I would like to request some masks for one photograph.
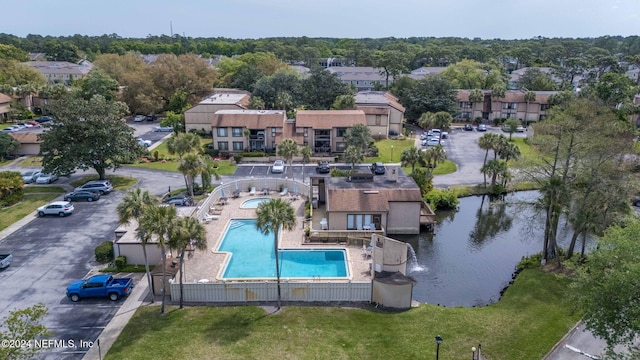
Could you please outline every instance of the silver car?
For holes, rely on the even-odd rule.
[[[64,201],[56,201],[38,208],[36,213],[41,217],[47,215],[57,215],[63,217],[72,214],[74,210],[74,206],[70,202]]]
[[[40,173],[36,179],[35,182],[38,184],[49,184],[56,181],[58,178],[58,176],[54,174],[50,174]]]
[[[29,184],[33,182],[37,179],[40,174],[40,171],[30,171],[22,174],[22,177],[25,184]]]

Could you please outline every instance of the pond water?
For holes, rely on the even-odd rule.
[[[507,286],[512,277],[515,267],[522,257],[541,252],[543,247],[543,234],[544,214],[537,214],[532,205],[539,196],[538,191],[527,191],[507,195],[504,200],[490,202],[488,198],[482,196],[461,198],[458,212],[438,212],[438,222],[433,235],[425,233],[419,235],[394,237],[411,245],[415,251],[417,263],[410,264],[408,272],[417,282],[413,291],[413,298],[419,302],[451,306],[482,306],[499,300],[501,290]],[[560,221],[558,243],[562,248],[569,244],[573,231],[564,220]],[[581,244],[580,239],[575,249],[579,253]]]

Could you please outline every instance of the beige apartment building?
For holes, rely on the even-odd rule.
[[[458,102],[457,111],[457,119],[472,121],[478,117],[484,120],[491,122],[495,119],[518,119],[527,122],[533,122],[542,120],[547,116],[547,112],[550,107],[549,102],[549,97],[558,92],[554,91],[536,91],[536,98],[527,102],[525,99],[525,91],[521,90],[510,90],[506,92],[504,98],[492,97],[490,90],[482,90],[483,94],[483,100],[479,102],[474,102],[470,101],[469,97],[472,90],[458,90],[457,97]]]

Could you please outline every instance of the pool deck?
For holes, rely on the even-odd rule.
[[[280,248],[341,248],[347,249],[349,269],[352,281],[370,281],[372,277],[369,272],[369,265],[371,259],[367,258],[361,247],[349,247],[337,244],[304,244],[304,232],[303,222],[305,209],[304,205],[305,201],[303,197],[298,198],[287,196],[281,197],[278,192],[272,192],[268,195],[251,195],[247,192],[241,192],[239,198],[229,198],[227,204],[214,206],[222,211],[215,212],[219,218],[204,224],[207,234],[207,251],[190,251],[185,257],[184,283],[196,282],[204,279],[214,283],[226,261],[226,255],[215,251],[224,234],[228,222],[232,219],[251,219],[256,217],[256,209],[248,209],[240,208],[243,202],[250,199],[261,198],[282,198],[290,201],[295,210],[297,221],[296,228],[292,231],[286,231],[281,235]]]

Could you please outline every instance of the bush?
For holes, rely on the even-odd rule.
[[[125,267],[126,263],[126,257],[124,256],[118,256],[115,260],[115,265],[118,270],[122,270]]]
[[[236,164],[239,164],[241,161],[243,157],[243,155],[241,154],[234,154],[233,157]]]
[[[159,152],[158,150],[154,150],[153,155],[153,157],[154,161],[158,161],[159,159]]]
[[[242,157],[264,157],[267,155],[263,152],[244,152],[240,155],[242,155]]]
[[[114,255],[113,244],[111,241],[105,241],[100,244],[95,248],[95,252],[96,260],[97,261],[101,263],[105,263],[109,262],[113,259]]]
[[[145,266],[143,265],[134,265],[128,264],[119,269],[115,267],[107,267],[98,271],[102,272],[100,273],[113,273],[117,272],[130,273],[142,273],[146,272],[145,270]],[[154,267],[154,265],[149,265],[150,271],[153,271]]]
[[[214,148],[212,144],[205,144],[203,148],[203,153],[212,157],[217,157],[219,153],[219,151],[215,149]]]
[[[542,253],[536,253],[538,254],[534,254],[527,257],[522,257],[520,261],[516,266],[516,271],[519,272],[525,269],[536,269],[540,267],[542,259]]]
[[[425,201],[427,201],[432,209],[449,210],[458,208],[459,201],[456,192],[448,189],[443,190],[441,189],[432,189],[425,197]]]
[[[22,200],[24,190],[24,184],[22,176],[19,172],[14,172],[6,171],[4,172],[0,172],[0,207],[10,206],[15,204]]]

